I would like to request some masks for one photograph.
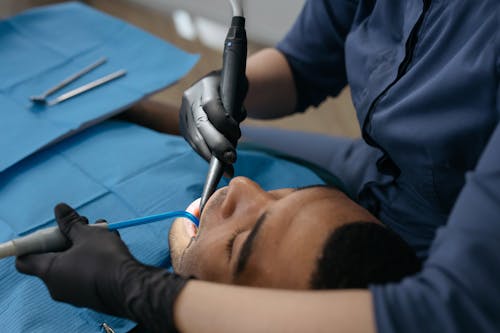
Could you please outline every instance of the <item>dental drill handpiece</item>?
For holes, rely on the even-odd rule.
[[[222,103],[225,109],[226,117],[231,117],[239,122],[244,116],[242,109],[242,100],[241,96],[245,85],[245,77],[247,50],[247,41],[245,27],[245,20],[242,9],[241,2],[236,0],[231,0],[231,4],[233,9],[233,15],[230,27],[224,43],[223,62],[221,75],[220,92]],[[202,193],[200,204],[200,212],[202,212],[207,201],[214,192],[224,172],[224,163],[214,156],[212,156],[210,162],[209,169]]]

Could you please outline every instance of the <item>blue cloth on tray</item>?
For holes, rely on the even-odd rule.
[[[6,20],[0,22],[0,172],[55,140],[113,114],[144,97],[173,83],[187,73],[197,61],[198,56],[188,54],[138,28],[79,3],[64,3],[30,10]],[[54,106],[42,106],[33,104],[28,97],[40,94],[103,56],[107,57],[107,62],[53,95],[49,99],[120,69],[128,70],[126,76]]]
[[[104,217],[110,222],[173,210],[184,209],[191,201],[200,196],[208,166],[180,137],[161,134],[133,124],[117,121],[106,121],[59,143],[36,153],[0,174],[0,243],[41,227],[54,225],[53,206],[64,200],[92,221]],[[125,332],[136,326],[133,322],[53,301],[41,281],[37,278],[23,275],[16,272],[13,258],[0,260],[0,332],[102,332],[102,323],[107,323],[117,332]],[[241,151],[235,166],[236,174],[250,177],[266,189],[301,186],[322,183],[319,177],[306,168],[259,152]],[[170,264],[167,237],[172,220],[120,230],[120,234],[135,256],[144,263],[170,268]],[[221,186],[228,184],[226,179],[222,179]]]

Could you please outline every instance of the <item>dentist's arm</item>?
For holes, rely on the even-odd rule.
[[[220,333],[247,332],[315,332],[370,333],[375,332],[371,295],[369,291],[364,290],[346,291],[299,291],[279,290],[234,286],[197,281],[190,281],[181,293],[176,303],[174,310],[177,328],[182,332],[216,332]]]
[[[291,69],[284,55],[276,49],[272,48],[268,48],[260,51],[249,57],[247,61],[247,69],[246,73],[249,83],[249,89],[244,104],[249,117],[265,119],[277,118],[288,115],[294,112],[297,100],[297,94]]]

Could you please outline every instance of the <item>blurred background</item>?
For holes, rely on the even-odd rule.
[[[211,70],[220,68],[222,63],[222,47],[231,14],[231,8],[228,0],[87,0],[81,2],[126,21],[155,35],[189,52],[201,54],[199,62],[188,75],[169,88],[150,97],[180,107],[182,92],[199,78]],[[352,137],[358,137],[360,132],[351,100],[349,89],[347,88],[336,98],[327,99],[319,108],[307,110],[304,114],[298,114],[277,120],[267,121],[245,120],[246,123],[261,126],[272,126],[281,128]],[[249,55],[265,47],[272,46],[284,36],[299,13],[305,0],[246,0],[245,5],[245,15],[247,19],[247,26]],[[53,0],[0,0],[0,18],[5,18],[29,8],[62,2]]]

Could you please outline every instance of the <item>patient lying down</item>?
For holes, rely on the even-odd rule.
[[[283,189],[266,192],[248,178],[236,177],[227,187],[217,190],[207,203],[201,217],[199,230],[186,219],[177,219],[171,228],[169,239],[172,262],[177,273],[209,281],[250,286],[296,289],[366,288],[370,284],[397,281],[418,271],[420,267],[419,261],[408,245],[367,211],[336,188],[323,186],[317,186],[295,189]],[[199,203],[195,202],[188,209],[195,213]]]

